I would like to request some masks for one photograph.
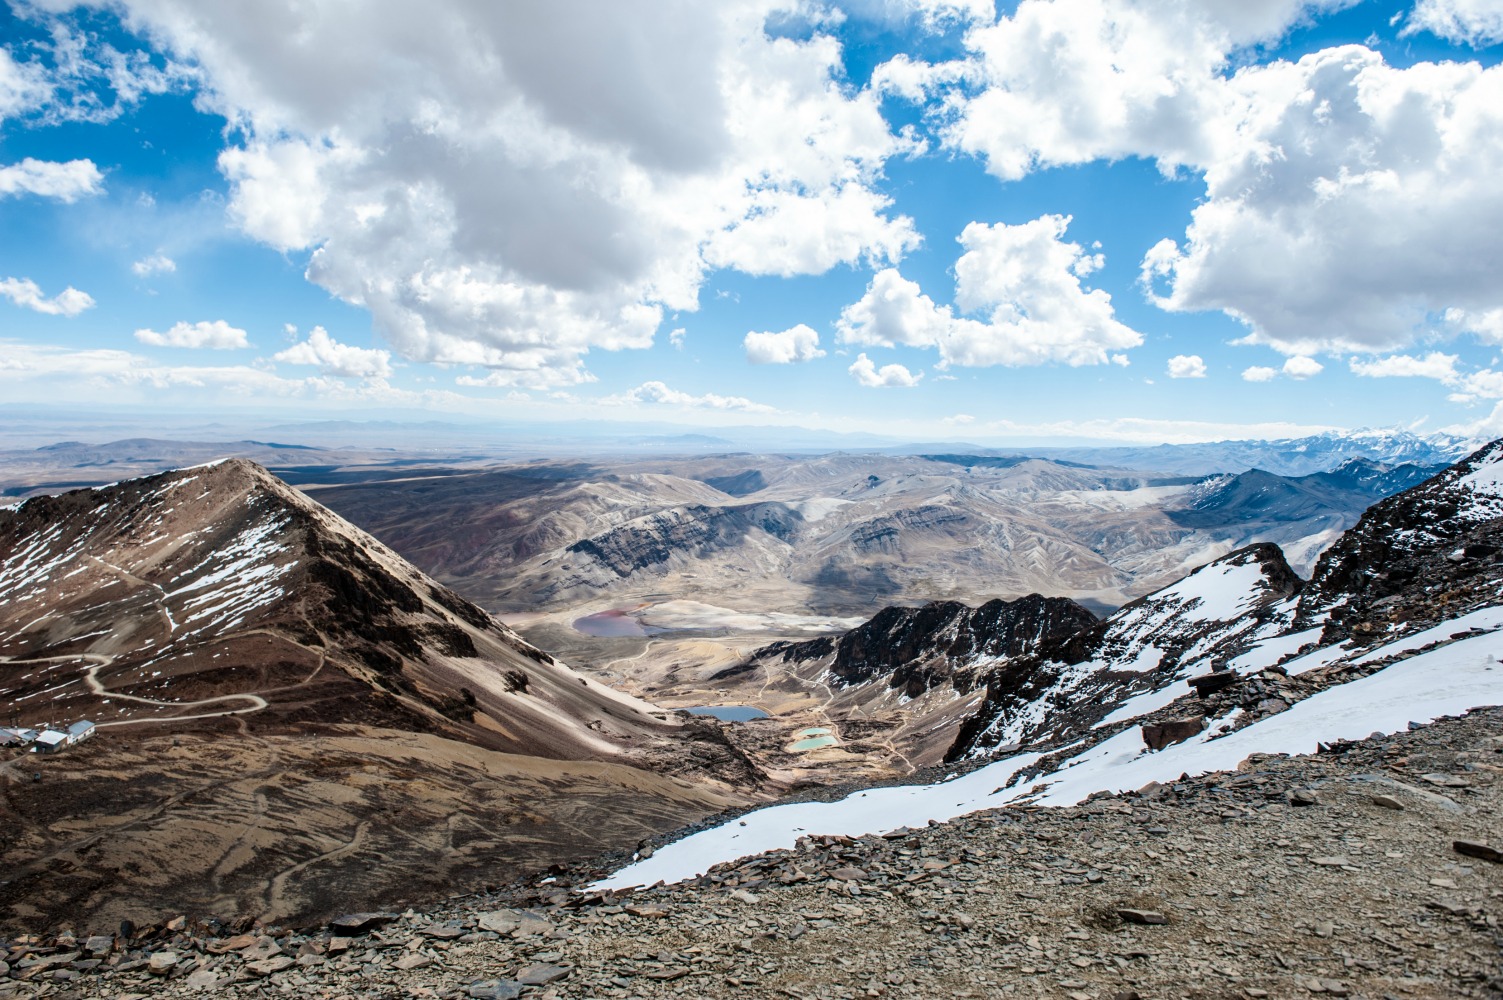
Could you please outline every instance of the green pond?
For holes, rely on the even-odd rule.
[[[797,740],[791,745],[791,749],[800,751],[817,749],[836,745],[838,741],[829,728],[811,727],[800,731],[796,734]]]

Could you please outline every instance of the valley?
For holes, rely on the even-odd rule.
[[[1404,486],[1429,470],[1349,462],[1301,478],[1255,473],[1188,479],[1047,461],[908,456],[733,457],[411,471],[294,487],[238,458],[57,496],[38,496],[0,516],[0,693],[15,722],[38,726],[87,717],[100,735],[47,758],[9,756],[0,769],[13,874],[0,884],[0,917],[14,926],[43,928],[72,912],[93,928],[173,910],[305,923],[354,906],[378,906],[507,882],[555,864],[631,850],[723,811],[895,782],[1016,754],[1060,766],[1059,751],[1214,709],[1199,738],[1235,733],[1353,676],[1365,648],[1389,633],[1364,607],[1416,628],[1495,603],[1490,486]],[[1307,584],[1274,543],[1239,544],[1263,531],[1299,541],[1335,531],[1337,539]],[[1369,523],[1420,525],[1441,509],[1457,530],[1372,556]],[[1388,589],[1364,598],[1352,569],[1380,558],[1402,568]],[[1313,670],[1271,685],[1257,672],[1296,655],[1312,656]],[[1047,577],[1090,586],[1047,596],[1024,588]],[[1451,580],[1444,602],[1414,597],[1420,580]],[[1195,683],[1231,671],[1202,705]],[[934,587],[947,599],[908,599]]]

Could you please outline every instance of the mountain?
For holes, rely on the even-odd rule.
[[[1422,435],[1394,429],[1362,429],[1354,431],[1335,431],[1299,438],[1268,440],[1238,440],[1148,447],[1114,446],[1095,448],[1030,449],[1032,454],[1099,465],[1111,465],[1185,475],[1235,474],[1259,468],[1276,475],[1296,477],[1332,470],[1355,459],[1391,466],[1402,465],[1432,466],[1449,465],[1473,451],[1480,442],[1445,433]]]
[[[1420,483],[1441,471],[1446,466],[1386,465],[1356,457],[1331,470],[1297,477],[1280,476],[1257,468],[1235,475],[1211,477],[1196,484],[1166,514],[1178,525],[1211,532],[1240,546],[1258,541],[1278,543],[1295,569],[1309,572],[1320,552],[1347,528],[1351,527],[1370,504]]]
[[[406,562],[387,547],[248,461],[231,461],[37,499],[0,512],[0,716],[27,726],[89,719],[99,736],[42,764],[39,782],[21,782],[14,761],[0,769],[15,816],[0,836],[9,867],[0,892],[0,919],[23,924],[68,912],[117,919],[161,906],[306,917],[342,905],[513,873],[600,848],[631,845],[648,831],[682,823],[746,797],[761,776],[708,722],[679,719],[573,671]]]
[[[857,841],[897,847],[898,878],[943,880],[926,900],[953,894],[954,865],[985,852],[920,853],[915,832],[979,812],[963,829],[1001,831],[1033,888],[1014,895],[1069,896],[1072,908],[1102,907],[1128,922],[1223,928],[1247,891],[1237,887],[1210,908],[1206,879],[1253,856],[1270,864],[1252,883],[1277,883],[1302,900],[1317,892],[1316,911],[1330,915],[1330,877],[1344,886],[1369,868],[1375,850],[1390,859],[1419,858],[1374,884],[1374,898],[1404,897],[1405,907],[1473,919],[1485,904],[1492,869],[1470,859],[1500,860],[1488,826],[1499,787],[1491,757],[1503,702],[1503,564],[1494,545],[1503,526],[1502,441],[1487,445],[1439,475],[1376,505],[1322,557],[1309,584],[1294,576],[1276,546],[1259,544],[1230,554],[1072,634],[1045,638],[1023,654],[985,664],[986,697],[960,731],[947,757],[961,765],[928,784],[885,784],[836,799],[759,809],[668,843],[595,881],[594,892],[705,877],[698,884],[726,887],[748,877],[792,883],[824,851],[866,900],[880,852],[846,850]],[[1182,859],[1147,883],[1140,868],[1105,861],[1121,839],[1103,831],[1116,821],[1159,840],[1160,847],[1134,849],[1153,862],[1165,857],[1166,809],[1196,832]],[[1028,836],[1037,818],[1058,808],[1077,825],[1063,836]],[[1405,833],[1353,835],[1352,829],[1376,816],[1414,818]],[[1480,950],[1455,968],[1467,982],[1479,983]],[[1252,821],[1263,832],[1229,846],[1227,830]],[[984,899],[994,890],[973,883],[970,891]],[[1015,945],[1021,962],[1036,950]]]
[[[605,463],[536,464],[313,489],[319,500],[383,539],[427,571],[497,612],[597,610],[688,599],[739,613],[870,615],[885,605],[951,600],[974,605],[1033,593],[1064,594],[1098,611],[1109,611],[1233,549],[1262,540],[1286,545],[1295,568],[1307,572],[1320,552],[1378,496],[1424,477],[1424,469],[1356,461],[1331,471],[1291,480],[1262,472],[1206,479],[1031,458],[937,452],[920,456],[848,455],[738,455]]]

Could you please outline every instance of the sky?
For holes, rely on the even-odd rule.
[[[8,1],[0,19],[0,412],[262,414],[288,419],[375,413],[470,420],[790,426],[987,443],[1042,439],[1154,442],[1290,437],[1332,428],[1393,427],[1485,437],[1503,428],[1503,0],[846,0],[632,0],[497,4],[475,0]]]

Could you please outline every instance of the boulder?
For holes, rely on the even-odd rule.
[[[1172,720],[1159,723],[1146,723],[1141,726],[1143,739],[1148,748],[1156,751],[1185,741],[1197,735],[1204,729],[1205,721],[1203,715],[1194,717]]]

